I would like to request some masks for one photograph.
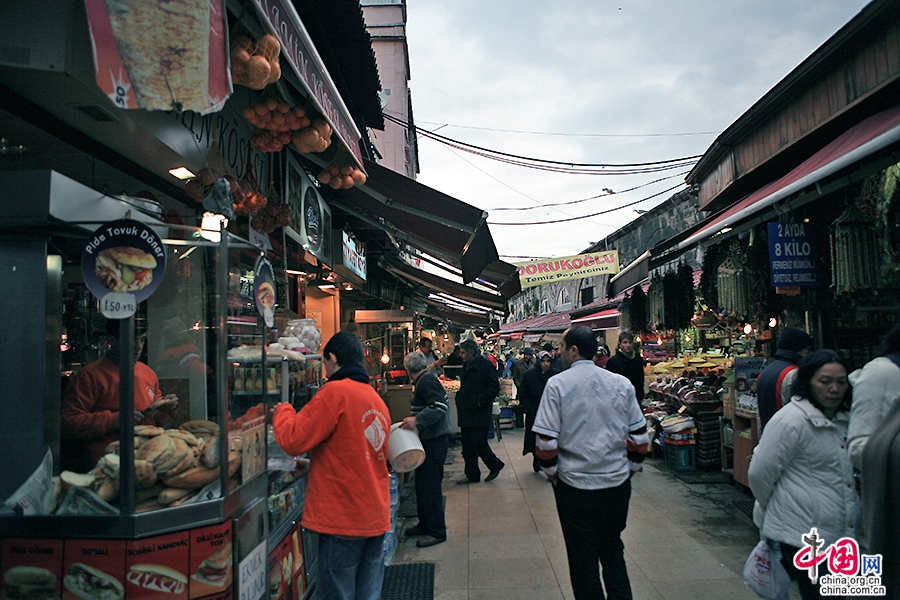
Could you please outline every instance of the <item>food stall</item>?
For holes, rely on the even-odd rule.
[[[20,399],[2,414],[9,426],[0,435],[9,460],[0,489],[0,565],[6,590],[19,574],[41,569],[48,589],[71,599],[97,588],[111,588],[114,597],[146,598],[162,592],[180,598],[256,598],[273,581],[273,557],[277,557],[283,586],[294,586],[293,599],[302,596],[312,556],[309,534],[298,527],[306,480],[293,478],[283,457],[272,456],[267,420],[270,406],[285,400],[300,408],[322,384],[321,357],[296,344],[268,343],[277,295],[270,265],[258,247],[223,230],[213,231],[163,222],[155,212],[125,199],[104,195],[52,171],[0,172],[0,185],[7,193],[0,241],[0,262],[7,266],[2,285],[32,292],[7,295],[2,307],[8,339],[36,339],[40,343],[2,344],[3,376],[9,396]],[[88,433],[68,424],[88,421],[102,412],[73,400],[93,368],[106,360],[120,380],[110,396],[118,410],[107,412],[114,438],[88,466],[74,460]],[[146,407],[138,405],[147,372],[152,372],[163,398]],[[143,422],[121,417],[142,410]],[[112,348],[137,348],[147,338],[138,355]],[[177,410],[164,398],[178,396]],[[145,263],[128,262],[139,255]],[[167,422],[156,417],[170,412]]]
[[[389,407],[392,422],[397,422],[409,415],[413,389],[405,369],[403,361],[407,354],[416,350],[417,341],[421,334],[418,312],[411,310],[356,310],[354,319],[359,327],[360,336],[363,341],[365,356],[365,366],[373,382],[380,382],[381,392]]]

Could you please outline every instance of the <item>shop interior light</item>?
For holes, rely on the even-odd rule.
[[[776,318],[774,317],[773,317],[769,320],[768,324],[770,328],[773,328],[777,326],[778,322]]]
[[[309,274],[306,271],[290,269],[285,269],[285,273],[289,275],[301,276],[305,276]]]
[[[753,331],[753,327],[750,323],[746,323],[743,329],[743,332],[748,335],[750,335]]]
[[[637,343],[641,343],[641,338],[642,337],[638,336],[633,340]]]
[[[351,291],[354,289],[353,285],[349,282],[345,282],[341,285],[345,291]]]
[[[186,180],[194,178],[195,174],[185,167],[181,166],[176,168],[170,169],[168,172],[175,177],[181,180]]]
[[[200,233],[201,237],[214,243],[219,243],[221,240],[221,230],[228,227],[228,219],[222,215],[209,212],[204,212],[202,217]]]
[[[381,358],[381,362],[386,365],[390,362],[390,358],[387,352],[387,348],[385,347]]]

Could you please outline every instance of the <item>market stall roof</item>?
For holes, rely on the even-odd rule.
[[[745,197],[727,209],[722,210],[681,233],[657,245],[642,257],[650,269],[672,259],[682,252],[697,244],[705,241],[726,229],[742,224],[749,226],[756,221],[748,221],[753,217],[759,217],[762,211],[810,186],[817,186],[796,200],[794,207],[807,203],[833,191],[832,186],[819,185],[827,178],[890,146],[900,142],[900,106],[896,106],[861,121],[846,131],[787,174]],[[834,185],[839,187],[846,185],[846,181],[838,180]]]
[[[648,250],[630,263],[616,275],[609,280],[607,298],[613,298],[639,284],[644,282],[649,277],[649,265],[650,251]]]
[[[618,317],[619,313],[617,307],[596,312],[582,317],[571,319],[571,325],[584,325],[594,330],[601,330],[614,329],[618,327]]]
[[[369,176],[366,184],[349,190],[338,190],[328,196],[338,198],[338,208],[354,211],[369,218],[370,222],[379,222],[392,235],[397,235],[410,245],[439,259],[461,270],[463,282],[467,284],[480,279],[498,289],[507,298],[520,291],[518,272],[514,266],[500,261],[496,247],[486,222],[488,213],[366,159],[364,166]]]
[[[478,289],[452,281],[435,274],[402,263],[389,260],[382,260],[380,266],[393,275],[423,285],[432,290],[446,294],[454,298],[482,307],[486,310],[490,309],[505,312],[507,308],[506,300],[502,296]]]
[[[518,332],[562,332],[570,326],[571,321],[569,312],[562,312],[560,313],[552,313],[505,324],[500,327],[500,334],[510,334]]]

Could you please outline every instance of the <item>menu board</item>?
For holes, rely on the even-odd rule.
[[[228,521],[224,524],[191,530],[190,563],[189,570],[191,574],[189,595],[190,599],[207,598],[214,600],[232,598],[233,566],[232,522]]]
[[[0,552],[0,571],[4,575],[0,579],[2,598],[19,598],[30,597],[29,594],[37,594],[58,599],[62,588],[61,576],[63,568],[63,540],[27,539],[3,539],[3,546]]]
[[[129,599],[144,600],[188,600],[188,579],[184,571],[189,562],[189,532],[179,532],[174,534],[127,542],[126,551],[126,594]]]
[[[124,597],[125,591],[124,583],[126,572],[126,540],[66,540],[64,549],[63,582],[63,600],[81,600],[86,597],[102,595],[103,600],[118,600]]]

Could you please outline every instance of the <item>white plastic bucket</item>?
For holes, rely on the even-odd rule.
[[[388,459],[394,471],[400,473],[404,473],[412,471],[419,467],[425,460],[425,452],[417,432],[400,428],[401,422],[392,424],[388,444]]]

